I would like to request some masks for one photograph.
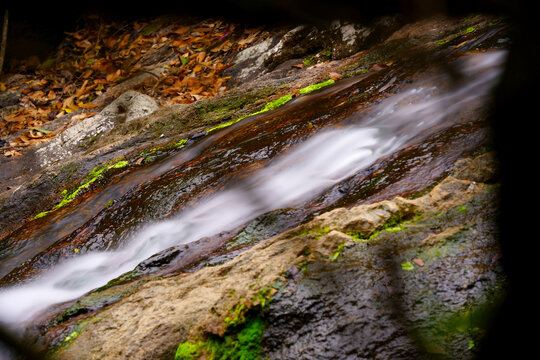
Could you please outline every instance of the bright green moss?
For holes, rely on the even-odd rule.
[[[407,261],[409,262],[402,263],[401,266],[402,270],[410,271],[414,270],[414,267],[411,262]]]
[[[368,242],[376,238],[382,231],[389,233],[398,232],[403,230],[407,228],[408,223],[416,221],[423,215],[417,214],[413,220],[408,221],[404,221],[401,214],[396,214],[391,217],[382,225],[371,233],[366,234],[351,232],[345,233],[349,236],[353,238],[355,242]]]
[[[260,110],[255,112],[248,115],[243,116],[239,118],[216,126],[206,131],[209,132],[226,127],[236,123],[245,118],[259,114],[268,111],[276,109],[280,107],[293,99],[293,94],[287,94],[275,100],[269,102]],[[329,80],[316,84],[311,85],[306,87],[299,90],[300,94],[306,94],[332,84],[335,82],[333,79],[329,79]]]
[[[70,335],[66,336],[63,341],[66,342],[72,341],[73,340],[78,337],[79,333],[75,331],[73,331]]]
[[[302,94],[306,94],[313,91],[317,90],[332,84],[335,82],[333,79],[329,79],[329,80],[316,84],[310,85],[306,87],[299,90],[300,93]]]
[[[276,109],[292,99],[292,95],[289,94],[268,103],[260,110],[251,114],[243,116],[239,118],[219,125],[206,131],[209,132],[226,127],[236,123],[245,118],[259,114],[267,111]]]
[[[216,126],[207,130],[207,132],[211,132],[222,128],[227,127],[249,116],[253,115],[254,114],[249,114],[251,115],[241,117],[232,121],[227,122]]]
[[[313,229],[305,231],[297,235],[300,236],[313,235],[317,235],[316,238],[319,239],[324,235],[330,232],[331,228],[327,226],[319,229]]]
[[[203,342],[202,341],[195,343],[187,341],[179,344],[175,356],[175,360],[193,360],[201,358],[212,360],[255,360],[260,358],[261,344],[262,335],[265,325],[264,321],[259,318],[252,318],[240,329],[233,333],[228,334],[222,337],[209,337],[207,341]]]
[[[165,151],[173,149],[182,149],[185,145],[187,141],[187,139],[181,139],[171,144],[164,146],[155,147],[144,151],[138,156],[143,157],[144,157],[149,154],[159,151]]]
[[[314,55],[308,58],[303,59],[303,62],[304,66],[308,67],[309,66],[313,64],[316,60],[315,56]]]
[[[272,300],[271,293],[271,288],[267,287],[261,290],[252,297],[252,302],[254,303],[258,303],[261,309],[264,309],[268,303]]]
[[[330,259],[331,261],[335,261],[339,256],[344,247],[344,243],[342,243],[338,245],[338,247],[331,257]]]
[[[197,344],[194,344],[190,342],[184,342],[179,345],[176,352],[175,356],[175,360],[190,360],[199,358],[201,356],[202,348],[204,347],[204,343],[201,342]]]
[[[60,203],[55,206],[52,210],[40,213],[35,216],[34,219],[37,219],[46,215],[62,207],[66,204],[74,200],[81,191],[90,187],[92,183],[96,181],[107,171],[111,169],[116,169],[126,167],[129,162],[121,160],[123,161],[111,162],[106,163],[102,166],[98,166],[93,169],[87,176],[80,186],[73,191],[69,193],[67,190],[63,190],[61,194],[63,198]]]
[[[462,32],[462,35],[468,34],[476,30],[477,28],[477,26],[473,26],[469,27]]]
[[[287,94],[287,95],[281,97],[266,104],[265,105],[262,110],[259,111],[254,114],[256,114],[267,111],[276,109],[291,100],[292,100],[292,96],[291,94]]]
[[[244,313],[246,309],[246,305],[244,303],[240,303],[236,305],[229,311],[229,316],[227,316],[224,320],[227,326],[228,327],[237,325],[244,322],[245,321],[244,314]]]

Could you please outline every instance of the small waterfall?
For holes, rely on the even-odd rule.
[[[130,239],[121,249],[115,251],[88,253],[63,262],[44,272],[37,278],[23,284],[11,286],[0,291],[0,321],[15,327],[21,327],[36,314],[54,304],[74,299],[133,269],[140,262],[169,247],[188,243],[241,225],[263,213],[280,208],[297,207],[320,194],[330,187],[367,167],[381,157],[390,154],[446,125],[445,120],[472,102],[486,97],[497,79],[505,56],[505,52],[491,52],[464,59],[463,67],[465,81],[448,91],[442,91],[436,86],[437,78],[430,78],[380,102],[372,112],[371,117],[361,122],[322,131],[268,162],[267,166],[259,170],[246,181],[229,187],[191,208],[185,209],[172,218],[147,225]]]

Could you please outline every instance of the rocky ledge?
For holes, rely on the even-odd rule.
[[[413,199],[400,198],[327,212],[298,227],[263,241],[224,264],[164,278],[150,278],[140,283],[115,287],[119,302],[91,315],[79,315],[63,325],[59,318],[49,324],[48,334],[41,338],[54,345],[53,359],[160,359],[235,358],[296,359],[300,358],[345,359],[472,358],[481,346],[483,337],[489,330],[489,321],[504,295],[505,278],[499,262],[500,253],[495,236],[498,186],[495,182],[496,165],[491,152],[472,159],[463,159],[456,164],[454,173],[444,179],[424,195]],[[85,298],[98,295],[114,297],[113,287],[96,291]]]

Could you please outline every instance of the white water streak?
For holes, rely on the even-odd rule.
[[[253,176],[248,183],[250,195],[237,186],[222,192],[191,209],[184,211],[174,218],[149,225],[133,237],[122,250],[110,252],[98,252],[85,254],[55,266],[31,282],[5,289],[0,292],[0,320],[11,325],[20,325],[29,320],[37,313],[54,304],[77,298],[91,290],[104,285],[109,281],[134,268],[138,263],[163,250],[175,245],[184,244],[236,227],[257,216],[275,209],[298,206],[320,194],[326,189],[365,168],[381,157],[392,153],[405,145],[414,137],[435,127],[443,119],[469,102],[486,95],[493,85],[505,56],[502,51],[472,57],[465,65],[463,70],[469,78],[465,84],[448,93],[438,94],[434,86],[412,88],[385,100],[379,104],[372,118],[362,125],[357,125],[321,132],[272,162]],[[252,195],[262,200],[263,206],[252,201]]]

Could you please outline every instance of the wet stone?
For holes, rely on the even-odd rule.
[[[451,210],[444,214],[411,224],[399,231],[382,232],[376,240],[358,243],[344,250],[335,261],[308,264],[301,275],[288,276],[290,282],[273,298],[266,316],[269,325],[264,334],[263,358],[274,359],[394,359],[433,358],[434,354],[443,359],[472,359],[477,351],[471,344],[479,344],[488,329],[487,315],[492,316],[498,300],[502,299],[500,289],[504,287],[505,279],[495,255],[499,253],[494,229],[497,212],[490,204],[494,201],[495,191],[485,193],[463,206]],[[424,238],[445,228],[462,225],[464,230],[433,245],[421,245]],[[401,265],[410,261],[412,268]]]

